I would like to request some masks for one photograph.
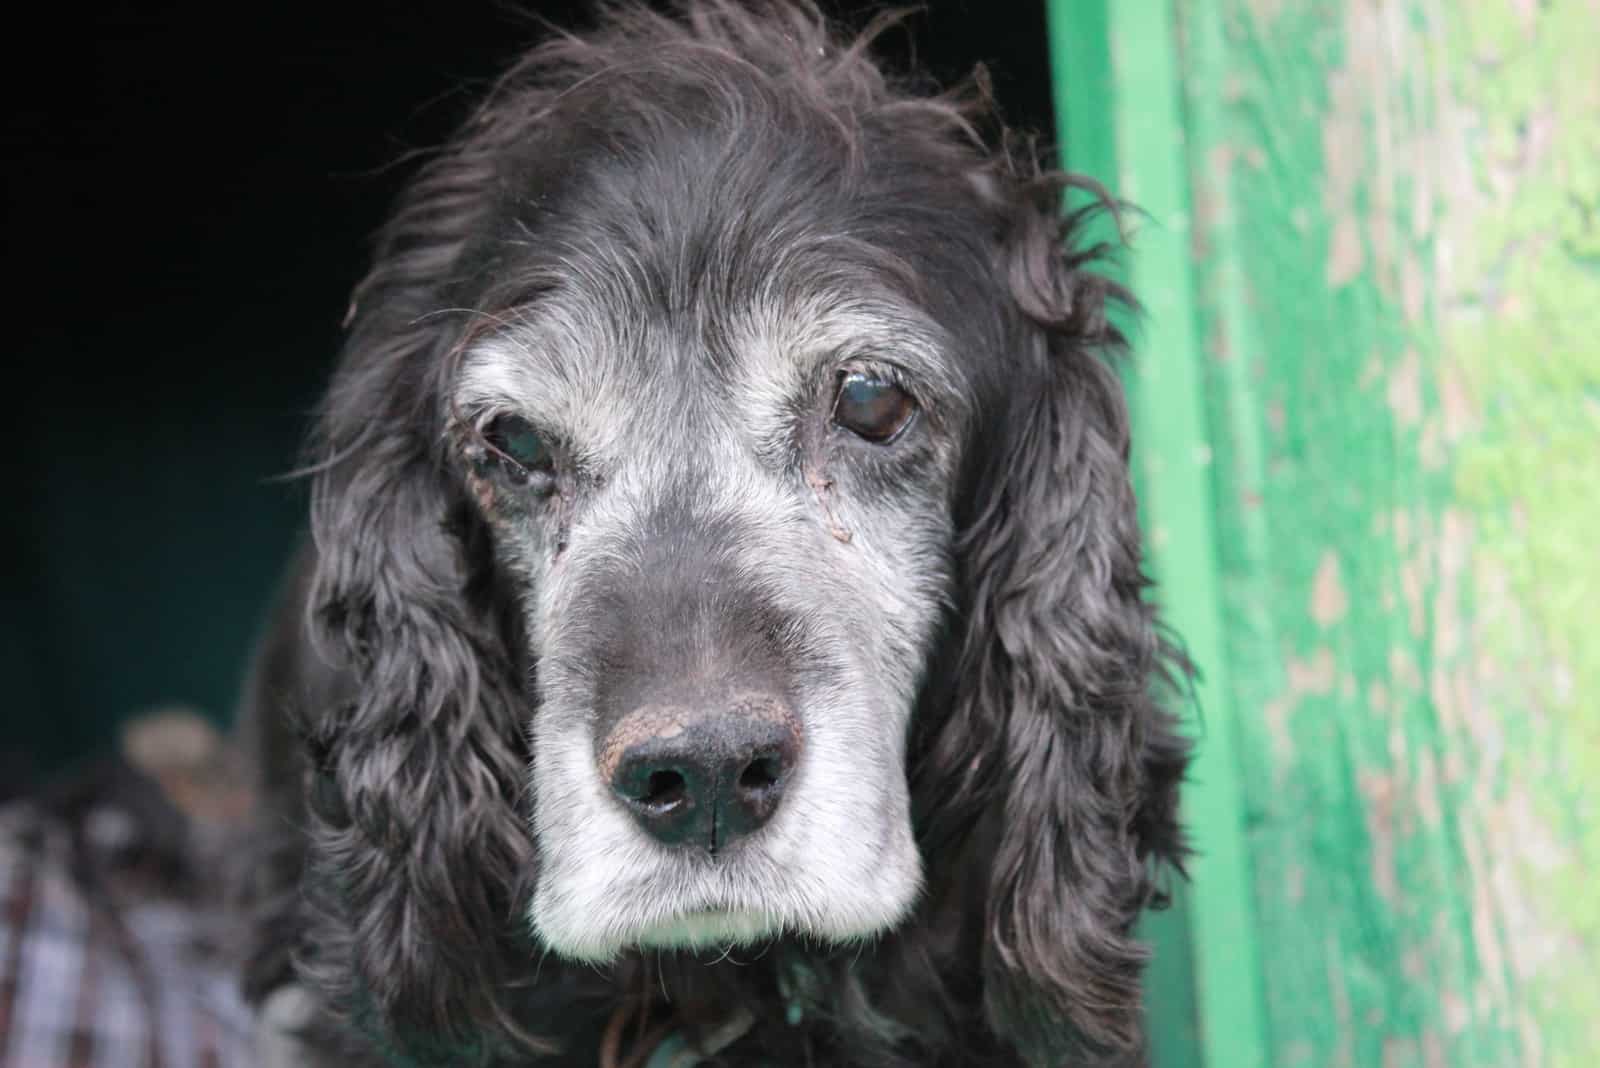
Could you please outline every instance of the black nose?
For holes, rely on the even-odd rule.
[[[782,700],[764,697],[741,700],[725,712],[702,716],[681,708],[652,706],[635,710],[618,723],[601,749],[602,773],[609,767],[611,787],[643,828],[663,844],[704,847],[714,854],[767,823],[778,808],[798,755],[800,740],[795,717]]]

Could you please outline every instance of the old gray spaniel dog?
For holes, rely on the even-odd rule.
[[[1042,168],[1030,143],[1002,129],[980,84],[932,96],[881,69],[863,37],[841,38],[805,0],[687,0],[670,16],[624,3],[583,35],[558,35],[522,58],[408,188],[353,299],[348,337],[313,438],[311,540],[259,659],[248,706],[267,810],[249,849],[256,940],[245,977],[255,998],[300,992],[306,1058],[340,1064],[638,1065],[676,1050],[727,1066],[1045,1065],[1139,1061],[1142,948],[1131,932],[1164,867],[1182,861],[1176,797],[1188,753],[1160,699],[1187,674],[1147,598],[1108,303],[1127,296],[1103,277],[1062,194],[1086,182]]]

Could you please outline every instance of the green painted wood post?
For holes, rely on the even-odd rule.
[[[1151,1007],[1157,1065],[1592,1065],[1600,1049],[1600,488],[1600,2],[1583,0],[1056,0],[1050,14],[1064,157],[1144,208],[1125,270],[1146,305],[1131,388],[1138,486],[1166,607],[1207,674],[1192,727],[1202,742],[1188,809],[1203,856],[1175,917],[1149,928],[1158,946]]]
[[[1161,951],[1150,984],[1159,998],[1151,1007],[1154,1054],[1164,1064],[1190,1063],[1265,1068],[1260,992],[1234,724],[1221,645],[1221,610],[1208,442],[1195,325],[1194,286],[1186,245],[1188,211],[1174,23],[1167,5],[1136,0],[1055,4],[1049,14],[1067,164],[1094,175],[1149,216],[1125,272],[1145,311],[1135,330],[1137,358],[1127,385],[1136,431],[1136,474],[1154,574],[1163,589],[1164,612],[1202,671],[1196,694],[1205,720],[1191,719],[1192,732],[1203,739],[1184,801],[1197,853],[1176,919],[1149,932]],[[1176,952],[1190,975],[1176,974],[1167,957]]]

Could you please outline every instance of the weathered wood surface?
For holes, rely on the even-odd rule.
[[[1208,671],[1196,816],[1203,849],[1173,955],[1192,979],[1199,1058],[1157,1041],[1167,1063],[1306,1065],[1596,1065],[1600,1053],[1600,0],[1178,0],[1058,3],[1053,15],[1067,155],[1146,208],[1128,268],[1149,307],[1133,389],[1140,479],[1157,567]],[[1172,1000],[1154,1010],[1169,1036],[1190,1026]]]

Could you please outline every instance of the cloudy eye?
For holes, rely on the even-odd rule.
[[[853,370],[842,373],[833,411],[833,422],[869,441],[885,445],[899,435],[912,420],[917,410],[914,400],[903,390],[891,382],[865,371]]]
[[[513,473],[525,479],[551,474],[553,466],[553,457],[547,444],[528,422],[516,416],[502,415],[491,421],[482,431],[483,439]]]

